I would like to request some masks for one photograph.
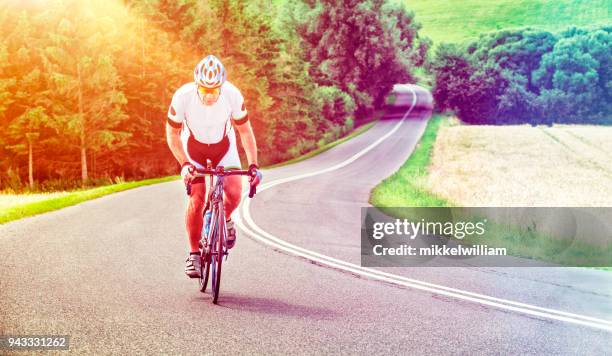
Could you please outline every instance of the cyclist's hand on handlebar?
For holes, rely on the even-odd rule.
[[[255,187],[260,184],[260,183],[263,178],[261,171],[259,171],[258,166],[252,163],[249,167],[249,179],[250,185]]]
[[[259,170],[257,165],[253,164],[252,163],[249,167],[249,181],[250,185],[249,198],[253,198],[256,192],[256,188],[257,186],[261,181],[263,177],[261,172]]]
[[[189,162],[185,162],[181,167],[181,171],[180,173],[186,186],[190,183],[194,176],[195,170],[196,172],[196,167],[192,164]]]

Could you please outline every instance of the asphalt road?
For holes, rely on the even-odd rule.
[[[612,347],[612,325],[604,322],[612,319],[612,279],[606,271],[563,268],[379,268],[387,280],[338,262],[335,268],[313,253],[359,265],[360,208],[367,205],[369,189],[399,168],[415,146],[426,124],[427,112],[410,107],[428,100],[426,93],[401,87],[398,102],[404,108],[358,137],[306,161],[264,172],[266,184],[288,181],[268,187],[241,209],[239,218],[243,228],[224,268],[219,306],[212,305],[210,295],[198,292],[196,281],[186,278],[183,272],[187,243],[182,220],[186,202],[181,182],[171,182],[122,192],[53,212],[0,226],[0,335],[70,334],[70,352],[77,354],[427,354],[609,354]],[[289,245],[269,242],[273,237],[304,249],[298,253]],[[554,317],[558,311],[573,313],[577,316]],[[535,307],[551,308],[551,311],[528,312]],[[426,291],[418,282],[431,283]]]

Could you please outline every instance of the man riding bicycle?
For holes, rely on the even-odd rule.
[[[251,173],[249,179],[252,186],[258,185],[262,177],[257,164],[257,146],[242,95],[238,88],[228,81],[225,68],[218,58],[213,55],[208,55],[194,68],[194,82],[187,83],[178,89],[173,96],[166,125],[166,138],[172,153],[181,166],[181,175],[185,184],[192,184],[186,216],[186,227],[189,239],[190,253],[186,262],[185,273],[192,278],[199,278],[201,265],[199,247],[203,223],[203,214],[206,186],[204,179],[200,177],[194,179],[195,170],[206,168],[207,159],[211,161],[213,167],[222,166],[227,169],[241,169],[241,164],[238,153],[234,129],[239,132]],[[242,191],[241,176],[227,176],[224,183],[224,202],[227,224],[227,248],[232,248],[236,240],[236,233],[231,214],[239,204]]]

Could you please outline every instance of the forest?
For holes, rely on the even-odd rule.
[[[176,174],[179,168],[167,148],[164,132],[167,110],[174,91],[192,79],[194,65],[207,54],[216,54],[228,70],[228,79],[242,90],[258,142],[260,163],[273,164],[301,155],[344,135],[379,108],[395,83],[412,81],[414,69],[424,65],[430,41],[418,35],[420,26],[402,2],[377,0],[365,1],[277,1],[195,0],[101,1],[52,0],[48,1],[8,1],[0,13],[0,192],[51,191]]]

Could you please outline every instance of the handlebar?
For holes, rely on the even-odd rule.
[[[214,169],[196,169],[193,175],[195,177],[203,177],[209,175],[219,176],[242,175],[249,175],[249,170],[241,170],[231,169],[227,170],[222,167],[219,167]]]
[[[240,175],[251,176],[251,172],[248,170],[243,170],[231,169],[227,170],[220,166],[216,167],[218,168],[212,169],[208,168],[204,169],[196,169],[192,176],[195,178],[209,176],[215,176],[219,177],[224,176]],[[253,198],[256,193],[256,186],[250,185],[249,198]],[[191,184],[188,184],[187,192],[190,196]]]

